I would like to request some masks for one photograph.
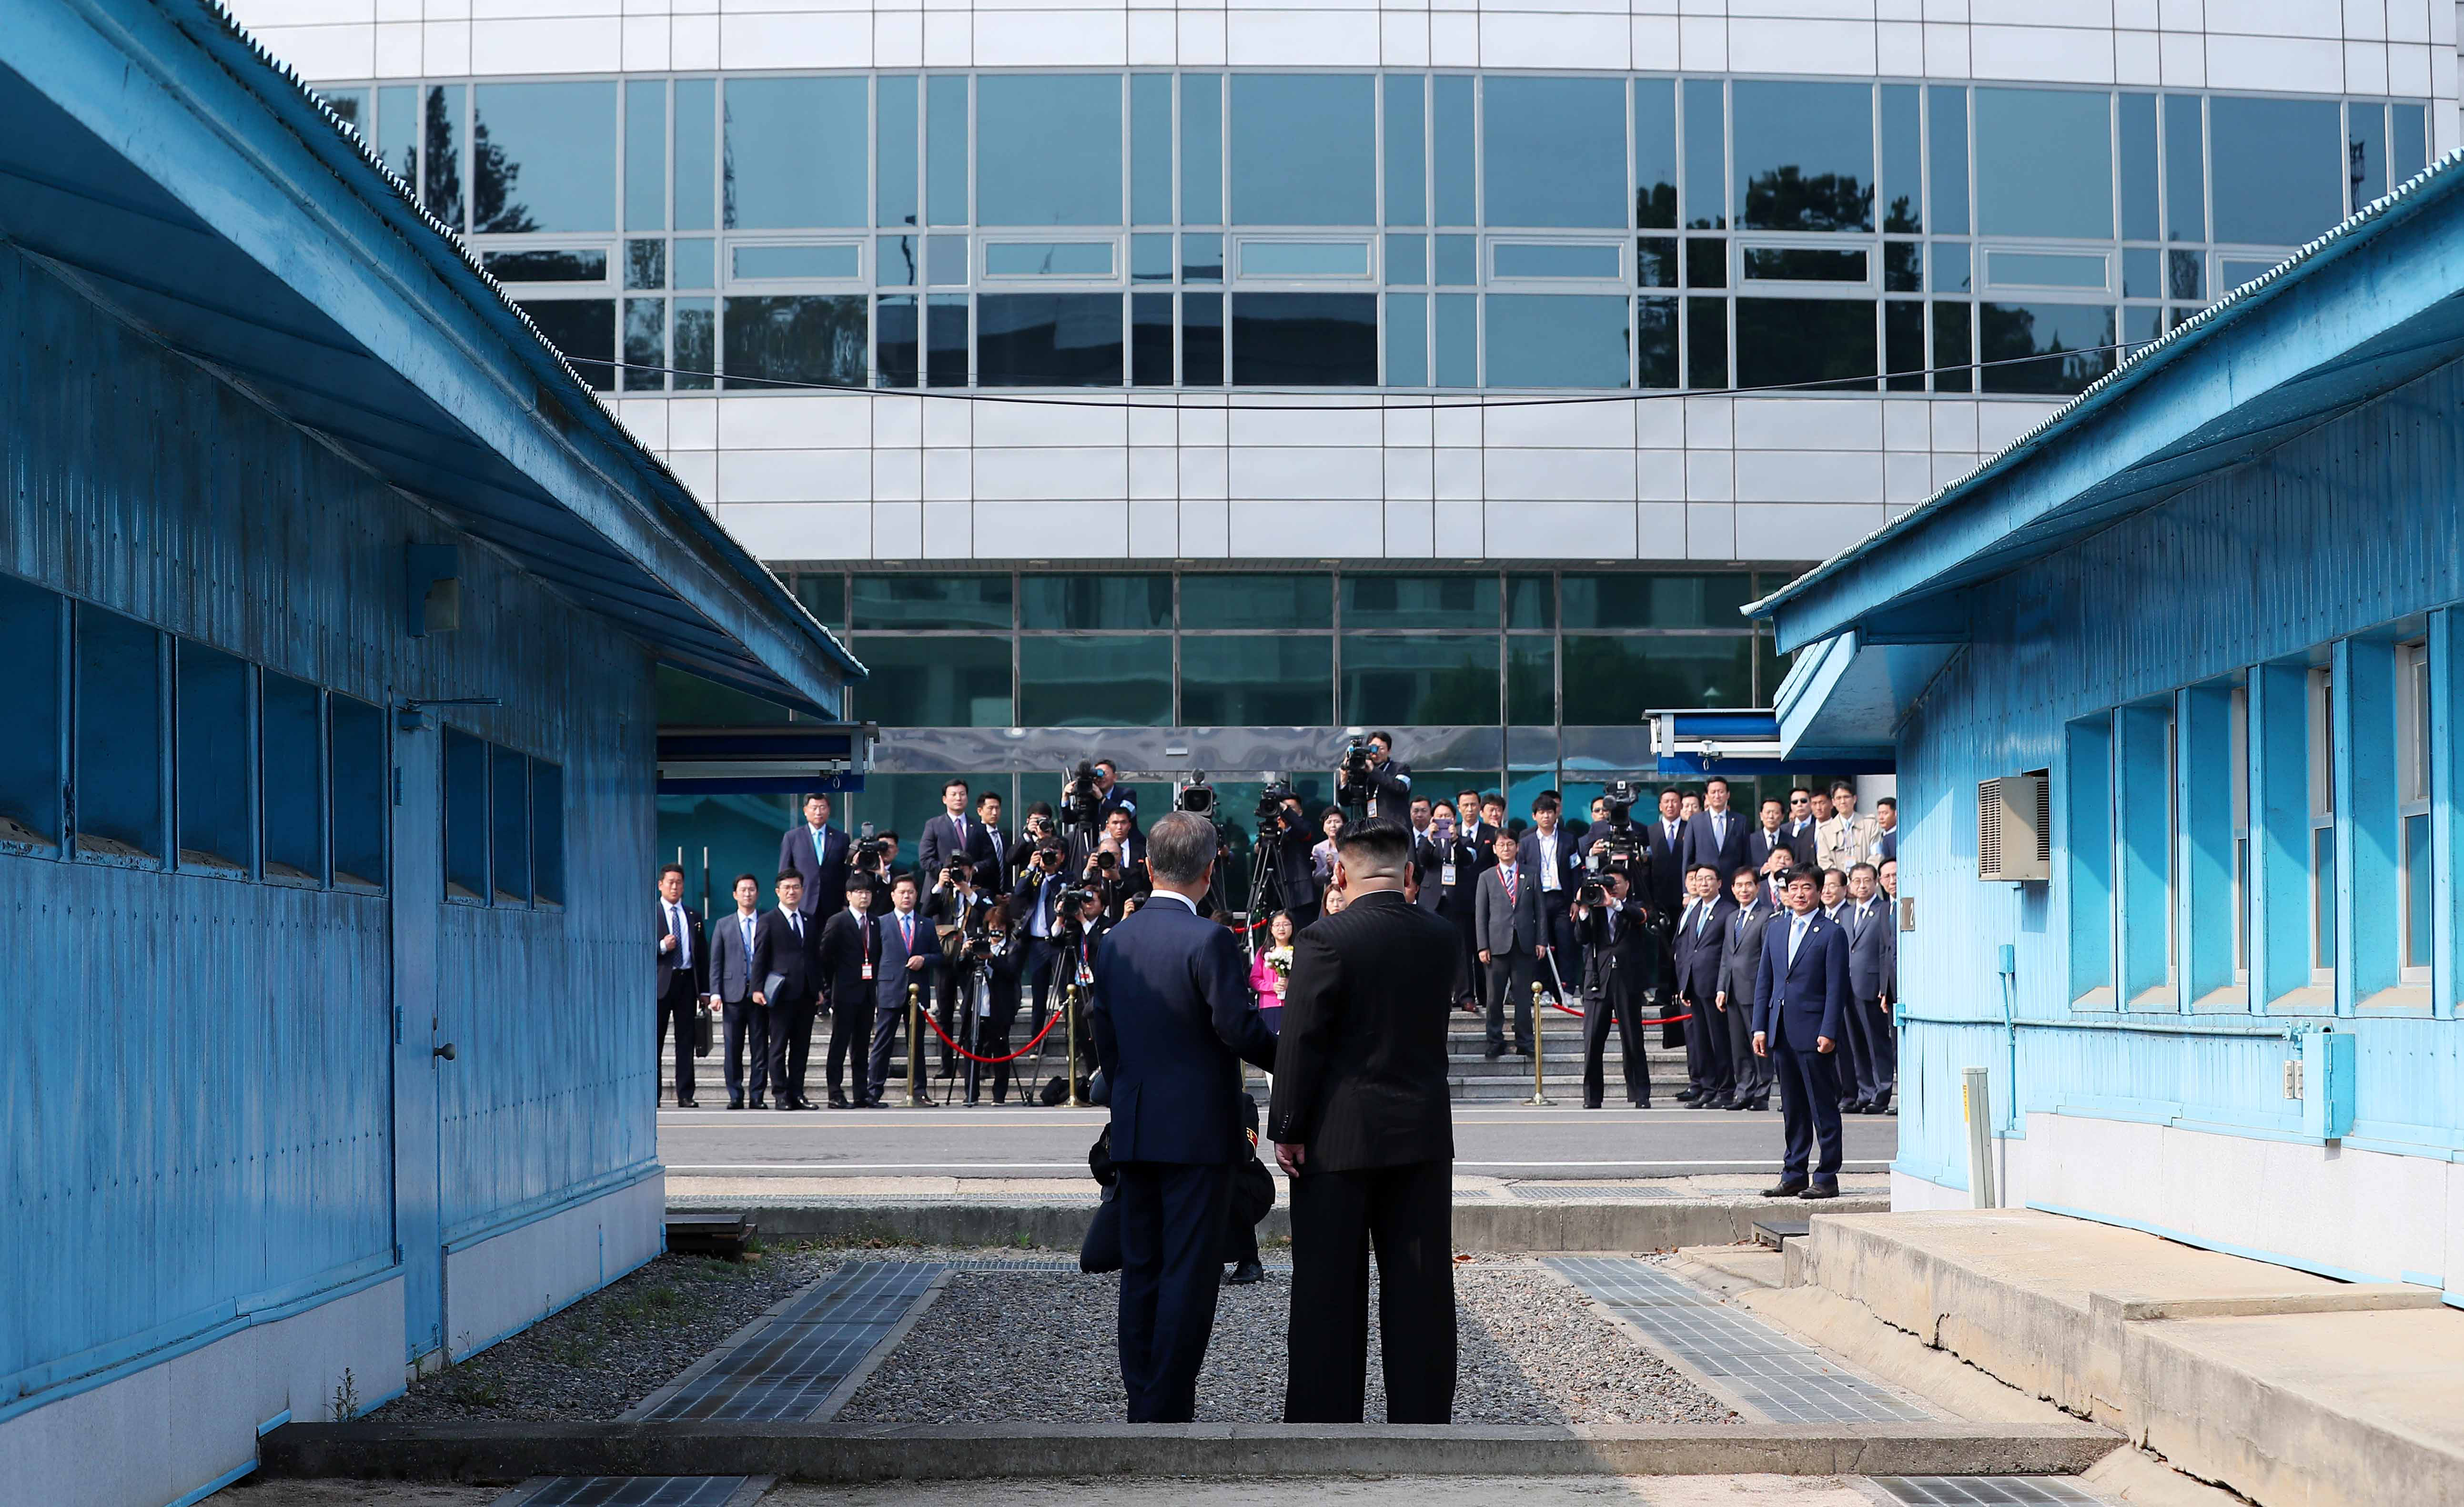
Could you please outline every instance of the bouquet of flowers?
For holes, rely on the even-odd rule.
[[[1278,998],[1283,998],[1287,992],[1293,961],[1293,948],[1287,945],[1269,947],[1265,955],[1268,964],[1276,976],[1275,991]]]

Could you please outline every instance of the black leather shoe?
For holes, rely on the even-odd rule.
[[[1503,1057],[1507,1050],[1503,1044],[1491,1044],[1484,1050],[1484,1056],[1489,1060],[1496,1060]]]
[[[1744,1098],[1735,1098],[1716,1107],[1730,1111],[1742,1111],[1748,1109],[1752,1100]]]
[[[832,1109],[844,1110],[851,1107],[848,1101],[842,1094],[834,1092],[828,1096],[827,1106]]]
[[[698,1109],[698,1104],[696,1100],[688,1098],[679,1098],[676,1107],[680,1109]]]
[[[797,1107],[792,1099],[782,1097],[770,1107],[779,1112],[791,1112]]]
[[[1810,1185],[1802,1179],[1786,1179],[1765,1190],[1763,1196],[1771,1198],[1799,1197],[1806,1193]]]
[[[908,1103],[909,1107],[917,1108],[925,1108],[934,1107],[934,1101],[928,1097],[920,1094],[910,1097]]]
[[[1834,1199],[1838,1196],[1838,1190],[1836,1185],[1814,1185],[1808,1186],[1796,1195],[1801,1200],[1815,1201]]]
[[[1517,1044],[1511,1050],[1513,1055],[1526,1058],[1532,1056],[1532,1049],[1527,1044]]]
[[[1866,1113],[1873,1115],[1885,1115],[1891,1113],[1891,1095],[1886,1093],[1868,1105]]]
[[[750,1099],[749,1107],[754,1110],[762,1110],[769,1107],[768,1103],[764,1097],[757,1096]]]
[[[1758,1096],[1751,1103],[1752,1110],[1759,1112],[1769,1112],[1771,1107],[1768,1097],[1763,1096]]]
[[[1702,1097],[1700,1092],[1691,1088],[1678,1092],[1674,1097],[1678,1102],[1685,1104],[1693,1104]]]
[[[744,1103],[740,1096],[729,1098],[726,1108],[731,1111],[741,1111],[744,1107]]]
[[[1264,1282],[1263,1266],[1258,1260],[1243,1260],[1224,1278],[1225,1285],[1248,1285]]]
[[[793,1107],[799,1111],[819,1111],[822,1106],[809,1099],[800,1097],[794,1100]]]
[[[1733,1107],[1732,1101],[1727,1095],[1705,1097],[1698,1103],[1697,1108],[1708,1110],[1724,1110]]]

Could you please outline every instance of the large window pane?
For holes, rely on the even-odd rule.
[[[1184,574],[1180,581],[1180,623],[1184,630],[1275,628],[1326,628],[1331,625],[1332,577],[1328,574],[1290,576],[1245,574]]]
[[[679,78],[674,82],[673,163],[674,228],[689,231],[714,229],[716,189],[715,79],[706,78]]]
[[[1425,98],[1426,82],[1423,77],[1389,75],[1384,79],[1384,136],[1385,224],[1396,226],[1419,226],[1427,224]]]
[[[528,786],[529,760],[517,752],[490,743],[491,778],[491,822],[493,859],[493,903],[507,905],[527,905],[531,897],[529,863],[531,846],[528,820],[529,794]]]
[[[485,741],[448,726],[442,736],[446,894],[451,898],[484,901],[489,887],[488,846],[491,813],[488,796],[489,751]]]
[[[1745,572],[1709,574],[1659,574],[1622,573],[1589,575],[1566,574],[1562,579],[1564,624],[1567,630],[1737,628],[1744,625],[1738,611],[1751,597],[1751,577]]]
[[[386,859],[390,804],[389,736],[385,714],[379,707],[337,693],[327,698],[330,721],[332,877],[336,884],[383,889],[387,881]]]
[[[1168,629],[1172,626],[1173,601],[1172,578],[1166,574],[1110,575],[1100,574],[1028,575],[1022,582],[1022,626],[1030,630],[1134,630]]]
[[[1221,388],[1224,380],[1223,320],[1223,298],[1220,293],[1190,293],[1181,296],[1182,314],[1181,336],[1182,386],[1189,387]]]
[[[1347,637],[1342,644],[1341,720],[1347,724],[1488,724],[1498,722],[1501,709],[1500,639],[1492,634],[1456,637]]]
[[[1535,636],[1509,636],[1506,641],[1507,699],[1507,721],[1519,725],[1548,725],[1556,722],[1555,681],[1555,644],[1553,638]]]
[[[1222,223],[1222,79],[1221,75],[1182,75],[1180,79],[1181,181],[1181,222],[1190,225],[1219,225]]]
[[[605,232],[616,227],[616,86],[613,80],[476,84],[473,88],[473,228],[481,233]],[[652,123],[647,138],[655,142],[659,127]]]
[[[1969,193],[1968,91],[1960,86],[1928,86],[1926,90],[1929,228],[1936,234],[1965,234],[1969,233]]]
[[[2114,233],[2110,96],[2102,92],[2040,89],[1977,88],[1974,93],[1979,232],[1984,234],[2111,238]]]
[[[857,636],[852,650],[871,675],[850,693],[858,716],[885,726],[1006,726],[1014,724],[1011,692],[1011,640],[1006,636]]]
[[[1476,223],[1476,155],[1474,78],[1463,75],[1440,75],[1432,80],[1433,100],[1432,124],[1435,223],[1443,226],[1468,226]]]
[[[1234,382],[1240,386],[1373,387],[1377,383],[1376,294],[1236,294],[1233,299]]]
[[[1174,296],[1169,293],[1139,293],[1132,296],[1131,349],[1131,384],[1143,388],[1168,388],[1174,384]]]
[[[2175,241],[2200,241],[2206,239],[2206,211],[2205,141],[2201,100],[2195,96],[2167,95],[2162,100],[2166,189],[2167,238]]]
[[[1677,140],[1675,119],[1675,80],[1663,78],[1645,78],[1635,81],[1634,167],[1637,226],[1645,229],[1674,229],[1677,225]]]
[[[583,383],[598,391],[615,390],[617,341],[615,323],[615,300],[606,299],[520,300],[517,304],[536,325],[541,336],[564,357]]]
[[[723,385],[757,388],[777,384],[860,386],[866,381],[868,328],[866,300],[862,296],[759,296],[726,298],[723,321]]]
[[[978,301],[978,383],[986,387],[1120,387],[1123,383],[1122,299],[1114,294],[986,295]]]
[[[1428,343],[1429,339],[1428,298],[1421,294],[1388,294],[1385,299],[1386,387],[1395,388],[1416,388],[1429,386]]]
[[[875,223],[885,227],[906,227],[917,225],[920,168],[918,121],[919,82],[913,76],[884,76],[877,80],[875,159],[876,198]]]
[[[2128,240],[2158,240],[2160,228],[2158,172],[2159,159],[2156,96],[2126,92],[2119,97],[2117,130],[2120,145],[2118,163],[2121,178],[2122,236]]]
[[[1694,229],[1723,229],[1728,224],[1725,87],[1719,79],[1691,78],[1684,80],[1683,101],[1684,170],[1683,196],[1685,224]]]
[[[1011,578],[1005,574],[977,575],[913,575],[855,576],[853,583],[853,627],[858,631],[902,627],[923,630],[981,628],[1008,630],[1012,622]],[[876,674],[867,685],[880,680]]]
[[[991,226],[1038,225],[1116,226],[1122,223],[1122,86],[1117,74],[1057,76],[986,75],[979,78],[977,91],[977,223]]]
[[[965,76],[936,75],[927,78],[926,211],[930,224],[936,226],[964,226],[969,220],[968,79]]]
[[[422,157],[422,202],[429,212],[457,233],[465,227],[463,196],[462,159],[464,85],[431,85],[426,90],[425,148]]]
[[[624,224],[627,230],[659,230],[667,227],[667,80],[660,78],[631,81],[626,85],[625,199]]]
[[[861,77],[792,78],[733,77],[726,81],[724,95],[723,223],[729,229],[783,229],[867,225],[867,84]]]
[[[1989,392],[2075,395],[2114,367],[2112,346],[2115,337],[2114,316],[2110,306],[2057,303],[2020,304],[1984,302],[1978,305],[1982,390]],[[2033,356],[2046,357],[2040,361],[2021,360]]]
[[[1167,635],[1021,639],[1020,644],[1021,724],[1032,726],[1160,726],[1172,722],[1173,639]]]
[[[178,864],[181,868],[251,874],[254,849],[251,809],[249,665],[237,657],[184,639],[177,643],[176,710],[177,748],[175,805],[179,833]]]
[[[63,599],[14,578],[0,576],[0,641],[10,645],[11,675],[0,678],[0,715],[11,734],[0,742],[0,841],[47,847],[55,845],[61,831],[60,720],[64,704],[59,672],[63,627]]]
[[[1569,634],[1564,640],[1564,721],[1571,725],[1635,725],[1653,708],[1738,707],[1751,705],[1752,641],[1749,636],[1668,635],[1624,636]]]
[[[1487,299],[1487,387],[1623,388],[1628,383],[1631,302],[1623,296],[1491,295]]]
[[[1373,78],[1369,75],[1238,75],[1232,76],[1230,156],[1233,222],[1250,225],[1367,225],[1375,223],[1375,159]]]
[[[74,799],[79,852],[121,859],[158,859],[164,853],[163,761],[166,742],[163,722],[160,634],[146,624],[81,603],[77,608],[76,751]]]
[[[1343,626],[1348,629],[1490,629],[1498,625],[1499,602],[1497,578],[1488,574],[1430,576],[1363,574],[1344,576],[1342,583]]]
[[[920,374],[920,354],[917,299],[912,296],[885,297],[876,300],[874,334],[874,382],[877,387],[891,388],[917,387]]]
[[[1320,726],[1330,723],[1332,714],[1331,637],[1310,636],[1207,636],[1183,638],[1180,651],[1181,723],[1196,726]]]
[[[1882,231],[1909,234],[1923,230],[1922,163],[1924,154],[1919,91],[1916,85],[1883,85],[1881,92],[1881,153],[1880,194]]]
[[[1681,385],[1679,364],[1678,299],[1671,298],[1643,298],[1637,302],[1638,386],[1646,388],[1675,388]]]
[[[1501,226],[1622,228],[1626,224],[1624,86],[1616,79],[1492,75],[1485,78],[1482,109],[1486,225]]]
[[[2343,170],[2339,104],[2334,100],[2212,97],[2208,100],[2211,129],[2211,181],[2215,241],[2296,246],[2324,232],[2343,217]]]
[[[260,742],[264,795],[264,873],[269,876],[320,884],[325,876],[323,761],[321,695],[316,685],[267,670],[262,678],[262,733]]]
[[[1134,224],[1166,225],[1173,223],[1173,80],[1169,74],[1138,74],[1132,78],[1133,136],[1132,141],[1132,217]]]
[[[1736,309],[1737,383],[1741,387],[1810,387],[1828,391],[1870,390],[1879,368],[1874,300],[1793,299],[1739,298]]]
[[[1874,173],[1872,88],[1862,83],[1741,81],[1735,82],[1734,179],[1741,224],[1749,229],[1797,231],[1871,230]]]

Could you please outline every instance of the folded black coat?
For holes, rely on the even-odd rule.
[[[1255,1258],[1254,1228],[1274,1206],[1276,1194],[1273,1177],[1255,1156],[1235,1166],[1222,1245],[1224,1262]],[[1115,1192],[1116,1175],[1111,1156],[1108,1127],[1089,1148],[1089,1171],[1103,1186],[1102,1202],[1082,1243],[1081,1271],[1091,1274],[1119,1271],[1122,1266],[1118,1208]],[[1243,1101],[1247,1132],[1254,1145],[1258,1119],[1255,1099],[1243,1095]]]

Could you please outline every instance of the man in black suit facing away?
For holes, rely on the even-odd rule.
[[[832,806],[826,794],[817,792],[806,795],[803,803],[803,821],[782,834],[777,870],[793,870],[802,877],[803,913],[809,920],[822,921],[845,908],[849,848],[847,834],[828,825]]]
[[[1781,1182],[1766,1191],[1767,1197],[1836,1198],[1842,1148],[1836,1052],[1850,1007],[1846,935],[1818,910],[1818,879],[1809,868],[1792,873],[1785,890],[1787,911],[1767,923],[1755,997],[1753,1050],[1771,1059],[1780,1089],[1786,1146]]]
[[[664,1052],[671,1025],[675,1031],[674,1075],[677,1108],[694,1108],[694,1013],[697,1002],[708,990],[708,960],[701,920],[683,904],[684,870],[672,862],[660,868],[655,921],[657,944],[656,1011],[659,1050]]]
[[[877,922],[870,913],[871,889],[859,885],[847,891],[847,908],[824,924],[817,951],[820,976],[832,1023],[825,1062],[829,1108],[864,1108],[871,1105],[866,1060],[874,1017],[880,947]],[[854,1093],[851,1099],[844,1090],[847,1062],[854,1057]]]
[[[1110,1147],[1118,1174],[1122,1261],[1117,1340],[1129,1422],[1185,1423],[1194,1419],[1196,1382],[1210,1340],[1221,1273],[1221,1246],[1234,1166],[1253,1155],[1241,1126],[1241,1062],[1273,1069],[1276,1038],[1254,1007],[1243,958],[1229,929],[1197,915],[1197,903],[1207,894],[1219,839],[1210,820],[1177,810],[1157,820],[1145,845],[1155,887],[1147,901],[1111,929],[1093,958],[1094,985],[1089,1018],[1110,1094]]]
[[[802,876],[792,870],[781,870],[775,880],[779,906],[762,917],[756,929],[753,968],[757,990],[754,999],[771,1010],[770,1081],[780,1111],[815,1109],[803,1094],[810,1037],[822,986],[818,956],[821,925],[809,920],[803,911]]]
[[[1674,990],[1681,1011],[1691,1015],[1684,1036],[1689,1086],[1678,1098],[1706,1108],[1726,1108],[1734,1086],[1726,1032],[1715,1005],[1721,961],[1733,902],[1722,890],[1718,875],[1708,864],[1697,864],[1686,875],[1691,901],[1681,917],[1672,942]]]
[[[1339,840],[1335,883],[1350,898],[1342,912],[1299,934],[1275,1061],[1268,1130],[1291,1186],[1294,1272],[1287,1339],[1287,1423],[1359,1423],[1364,1412],[1369,1263],[1373,1249],[1378,1264],[1387,1420],[1398,1424],[1449,1423],[1458,1372],[1451,1242],[1452,1143],[1446,1048],[1453,971],[1449,924],[1409,904],[1402,891],[1409,837],[1397,824],[1374,819],[1355,826]]]
[[[708,928],[713,950],[709,975],[712,991],[720,1003],[723,1024],[724,1075],[730,1111],[746,1108],[745,1059],[749,1048],[751,1109],[762,1109],[768,1081],[770,1010],[753,1002],[762,978],[753,971],[754,942],[759,924],[758,879],[749,874],[737,875],[732,889],[737,907],[730,916]]]

